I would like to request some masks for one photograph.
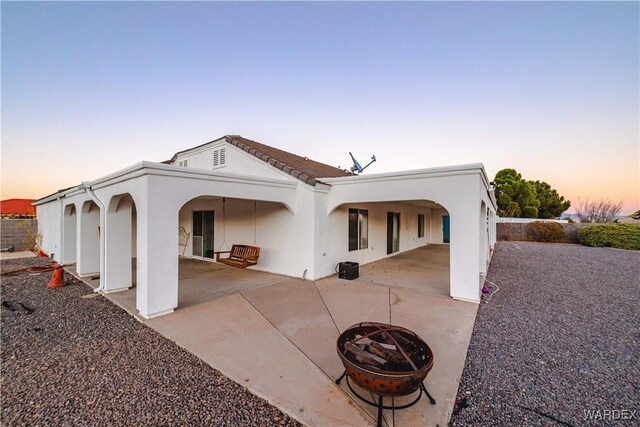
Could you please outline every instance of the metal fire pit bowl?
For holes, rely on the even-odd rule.
[[[360,387],[377,395],[393,397],[408,395],[419,389],[427,375],[432,368],[434,360],[432,351],[426,343],[415,333],[405,328],[370,322],[363,322],[350,327],[341,334],[337,341],[337,351],[340,358],[350,379],[357,383]],[[404,348],[413,346],[411,359],[418,369],[407,371],[389,371],[365,366],[361,363],[350,358],[346,354],[345,343],[356,340],[357,335],[364,336],[376,331],[388,331],[393,331],[394,335],[406,339],[409,343],[399,342]]]
[[[405,409],[417,403],[424,392],[432,404],[436,403],[434,398],[428,392],[423,382],[433,366],[434,360],[433,353],[429,346],[414,332],[402,327],[372,322],[363,322],[351,326],[338,337],[337,344],[337,352],[345,368],[345,373],[336,381],[337,385],[346,376],[347,385],[356,397],[369,404],[378,407],[378,426],[382,426],[382,409]],[[377,334],[386,334],[384,341],[394,341],[401,350],[405,359],[411,359],[411,368],[396,369],[388,363],[387,370],[368,365],[355,359],[347,350],[347,346],[362,339],[357,337],[368,337],[373,340],[383,337]],[[419,395],[410,403],[399,406],[388,406],[383,404],[383,397],[399,397],[408,395],[420,389]],[[371,401],[357,393],[350,384],[350,379],[363,389],[378,396],[377,402]]]

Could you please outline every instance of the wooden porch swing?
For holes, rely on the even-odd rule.
[[[246,268],[257,264],[260,253],[260,247],[247,245],[233,244],[230,251],[220,251],[223,245],[227,245],[226,240],[226,198],[223,198],[223,241],[218,249],[215,253],[216,257],[216,262],[220,262],[238,268]],[[256,242],[256,201],[254,201],[254,246]],[[222,258],[220,254],[229,254],[227,258]]]

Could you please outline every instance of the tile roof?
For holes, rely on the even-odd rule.
[[[31,203],[35,200],[31,199],[8,199],[6,200],[0,201],[0,214],[4,215],[15,216],[35,216],[36,212],[35,207]]]
[[[224,137],[226,142],[239,148],[275,167],[314,187],[320,178],[327,178],[351,176],[350,172],[294,154],[251,140],[242,137],[238,135],[228,135]]]

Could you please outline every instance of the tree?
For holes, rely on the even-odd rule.
[[[559,217],[564,212],[571,206],[571,202],[558,194],[559,193],[547,183],[536,180],[535,182],[531,181],[535,188],[536,192],[536,197],[540,204],[537,217],[541,219],[547,219]]]
[[[588,198],[584,198],[584,200],[580,198],[575,212],[579,215],[581,223],[612,223],[616,218],[622,209],[623,201],[615,203],[607,199],[603,199],[596,201],[592,201]]]
[[[493,183],[495,187],[495,191],[498,207],[498,215],[505,217],[537,218],[540,204],[536,197],[536,189],[533,183],[525,180],[522,177],[515,169],[503,169],[497,173]]]

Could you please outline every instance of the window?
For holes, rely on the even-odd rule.
[[[183,167],[183,161],[179,161],[178,164],[180,167]]]
[[[349,209],[349,229],[348,233],[349,247],[349,251],[368,248],[368,210],[356,209]]]
[[[400,227],[400,213],[387,212],[387,254],[391,254],[399,251]]]
[[[221,148],[213,151],[213,165],[214,167],[224,165],[226,164],[226,148]]]
[[[423,214],[419,214],[417,215],[418,219],[418,238],[421,238],[425,236],[425,215]]]
[[[184,164],[183,165],[184,167],[188,167],[188,160],[184,160]]]

